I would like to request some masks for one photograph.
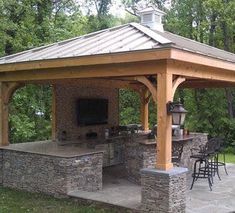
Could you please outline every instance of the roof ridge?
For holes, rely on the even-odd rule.
[[[231,55],[235,55],[235,53],[230,52],[216,47],[208,45],[208,44],[197,41],[183,36],[181,36],[177,34],[172,33],[168,31],[164,31],[164,33],[172,34],[174,36],[179,37],[183,39],[187,40],[191,42],[197,43],[201,45],[207,46],[209,48],[215,49],[221,51],[221,52],[225,52]]]
[[[167,39],[163,36],[152,30],[140,24],[133,22],[129,24],[134,27],[143,33],[159,43],[163,44],[167,44],[174,43],[171,40]]]

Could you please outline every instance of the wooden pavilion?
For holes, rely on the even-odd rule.
[[[141,196],[142,210],[150,212],[184,212],[186,204],[185,198],[186,188],[186,168],[173,167],[172,160],[172,116],[167,113],[167,103],[173,101],[174,95],[178,87],[192,88],[225,87],[235,86],[235,54],[224,51],[168,32],[164,31],[161,21],[164,13],[158,9],[147,8],[140,12],[142,24],[132,23],[92,33],[82,36],[0,58],[0,146],[6,162],[2,167],[2,178],[7,186],[14,186],[31,190],[40,188],[41,191],[48,192],[48,188],[54,192],[58,189],[66,193],[68,189],[75,189],[79,184],[83,186],[83,182],[77,184],[77,180],[89,181],[86,174],[78,174],[81,168],[77,167],[77,162],[85,162],[81,166],[86,167],[88,162],[81,157],[75,158],[72,154],[68,160],[71,172],[66,175],[70,182],[62,176],[60,170],[53,170],[54,166],[44,155],[18,154],[12,151],[13,155],[20,157],[23,164],[31,166],[36,174],[46,174],[49,166],[51,170],[51,177],[57,178],[54,186],[49,176],[42,175],[39,181],[35,180],[30,171],[22,169],[11,157],[7,150],[2,149],[9,146],[8,131],[8,107],[10,99],[15,90],[28,83],[39,84],[49,84],[53,86],[52,121],[52,139],[57,141],[57,121],[58,117],[57,113],[58,99],[57,86],[62,83],[69,86],[71,82],[75,85],[82,81],[92,80],[96,85],[105,84],[105,88],[129,88],[139,93],[141,98],[141,120],[144,130],[148,130],[148,105],[151,97],[157,108],[157,142],[155,168],[145,168],[141,170]],[[94,162],[91,168],[86,170],[92,183],[86,184],[89,190],[99,190],[102,186],[102,153],[95,153],[90,159]],[[16,170],[20,173],[29,173],[25,181],[11,176],[11,170]],[[40,159],[41,165],[30,164]],[[56,161],[60,164],[61,158]],[[68,173],[68,167],[64,164]],[[43,184],[48,181],[48,185]],[[4,171],[4,165],[7,166]]]
[[[157,107],[157,119],[158,130],[157,134],[158,148],[157,163],[156,168],[163,170],[168,170],[172,168],[171,157],[171,126],[172,120],[171,115],[167,114],[166,104],[173,99],[175,92],[178,87],[200,88],[213,87],[226,87],[235,85],[235,55],[167,32],[161,32],[155,31],[136,23],[132,23],[125,25],[100,31],[83,36],[30,50],[0,58],[0,82],[1,90],[0,137],[0,143],[3,147],[9,144],[8,135],[8,106],[10,98],[16,89],[27,83],[45,84],[46,83],[55,86],[58,82],[79,79],[105,79],[107,83],[110,87],[121,88],[131,88],[138,92],[141,96],[141,109],[142,123],[145,130],[148,130],[148,108],[149,98],[152,97]],[[55,139],[55,119],[52,120],[52,138]],[[57,106],[54,100],[53,105],[53,109]]]

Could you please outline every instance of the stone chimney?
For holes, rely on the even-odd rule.
[[[166,13],[162,11],[157,8],[156,8],[152,6],[148,7],[137,12],[140,16],[141,20],[141,24],[150,28],[151,29],[156,30],[162,32],[164,32],[164,30],[162,22],[162,18],[165,14]]]

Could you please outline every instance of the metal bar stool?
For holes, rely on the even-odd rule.
[[[208,181],[209,187],[212,192],[212,187],[213,179],[211,171],[207,157],[206,157],[202,155],[195,156],[197,155],[193,155],[189,158],[193,158],[196,159],[194,163],[193,170],[193,175],[192,173],[193,180],[191,185],[190,190],[192,190],[194,183],[198,179],[207,179]]]
[[[219,154],[223,156],[223,161],[219,161],[218,159],[218,164],[219,168],[221,166],[223,166],[226,174],[227,176],[228,174],[226,166],[226,155],[224,151],[224,144],[223,146],[224,142],[225,141],[221,141],[220,146],[218,149],[218,156],[219,158]]]
[[[206,151],[205,151],[209,158],[209,166],[213,175],[214,177],[216,173],[220,181],[221,179],[219,173],[219,148],[221,144],[221,139],[219,138],[212,138],[207,142],[206,147]]]
[[[200,154],[191,155],[190,158],[196,159],[194,163],[192,178],[193,178],[190,190],[192,190],[195,181],[197,181],[199,179],[207,179],[208,181],[209,187],[212,192],[212,186],[213,182],[212,171],[210,167],[209,162],[208,156],[203,153],[198,153]]]
[[[208,179],[209,187],[212,191],[213,177],[216,173],[218,177],[221,180],[219,173],[218,164],[218,147],[219,147],[221,143],[219,139],[217,138],[213,138],[209,140],[208,141],[204,147],[201,147],[197,154],[194,154],[189,157],[195,159],[196,159],[194,165],[193,173],[192,175],[193,179],[190,190],[191,188],[192,190],[195,181],[200,178]]]

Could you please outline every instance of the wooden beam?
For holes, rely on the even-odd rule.
[[[163,170],[167,170],[172,169],[173,165],[171,161],[172,151],[172,116],[167,114],[167,109],[166,105],[169,101],[173,101],[172,96],[172,75],[170,72],[169,74],[167,70],[164,70],[164,72],[158,74],[157,77],[157,156],[157,161],[156,168],[159,169]]]
[[[0,67],[0,72],[7,72],[29,70],[33,70],[57,68],[66,68],[80,66],[85,66],[105,64],[110,64],[131,62],[148,61],[155,60],[170,59],[198,64],[216,68],[224,69],[226,70],[235,71],[235,66],[234,62],[230,62],[225,60],[211,57],[185,50],[181,50],[173,47],[167,47],[167,48],[127,52],[119,53],[115,53],[96,55],[83,56],[67,58],[62,58],[45,60],[45,59],[34,61],[30,61],[17,63],[1,64]]]
[[[229,70],[215,68],[202,65],[198,65],[190,63],[183,62],[172,60],[168,60],[167,65],[171,71],[173,75],[176,75],[184,77],[189,77],[212,80],[215,80],[227,82],[235,82],[235,72],[233,71],[227,71]]]
[[[52,118],[51,122],[52,132],[52,141],[56,141],[56,85],[52,85],[52,115],[51,119]]]
[[[147,89],[143,90],[142,90],[141,94],[140,92],[141,106],[141,123],[144,131],[148,131],[149,129],[149,93]]]
[[[152,95],[152,97],[155,103],[157,103],[157,91],[155,86],[144,76],[137,76],[139,77],[135,77],[135,81],[136,80],[144,84],[149,90]]]
[[[25,81],[48,80],[64,79],[95,78],[113,77],[126,76],[139,76],[156,74],[156,67],[160,70],[166,65],[166,61],[150,61],[148,62],[143,62],[116,64],[107,65],[85,66],[55,69],[45,69],[41,70],[37,69],[30,71],[11,72],[5,73],[0,73],[0,81],[14,81],[12,82],[21,81]]]
[[[195,64],[202,65],[210,67],[210,69],[218,68],[220,69],[229,70],[235,72],[235,63],[230,61],[227,61],[223,59],[214,58],[209,56],[203,55],[199,53],[195,53],[190,51],[177,49],[178,48],[172,48],[171,50],[171,54],[170,58],[174,60],[190,63]]]
[[[235,81],[234,83],[219,81],[217,81],[201,80],[197,81],[188,80],[184,82],[180,85],[178,86],[181,88],[224,88],[235,87]]]
[[[63,58],[46,60],[30,61],[18,63],[4,64],[0,64],[0,72],[7,72],[29,70],[49,69],[54,68],[65,68],[81,66],[99,65],[104,64],[108,64],[113,65],[111,64],[121,63],[145,61],[157,60],[166,59],[170,58],[171,52],[170,48],[165,48],[165,49],[137,51],[129,52],[117,53],[113,53],[100,55],[78,56],[80,57]]]
[[[180,76],[178,77],[173,81],[172,92],[172,101],[174,97],[174,95],[178,86],[186,80],[187,79]]]

